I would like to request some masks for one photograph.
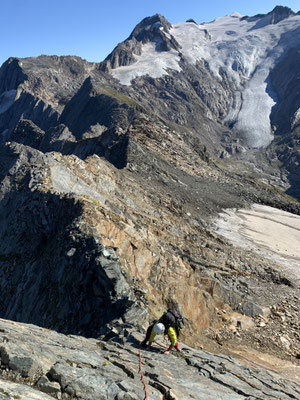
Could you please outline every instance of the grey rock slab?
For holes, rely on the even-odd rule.
[[[42,366],[38,359],[28,351],[20,343],[20,346],[15,346],[9,343],[5,343],[7,344],[0,346],[0,358],[3,364],[10,368],[13,371],[19,372],[23,377],[31,377],[33,378],[41,375],[43,371]]]
[[[48,395],[28,386],[3,380],[0,377],[0,400],[17,400],[15,399],[24,400],[53,400],[53,397]]]
[[[126,392],[122,391],[121,393],[120,391],[116,397],[116,400],[138,400],[141,398],[139,397],[134,393],[130,392]]]
[[[38,358],[44,370],[48,370],[58,359],[68,358],[74,362],[81,363],[86,363],[100,365],[102,360],[100,354],[96,355],[95,347],[98,351],[95,341],[89,341],[86,339],[75,336],[69,337],[65,335],[60,335],[53,331],[42,328],[36,327],[32,325],[20,324],[7,321],[5,331],[0,333],[0,340],[5,342],[1,347],[5,356],[3,361],[7,364],[12,356]],[[22,334],[23,340],[20,342],[20,334]],[[0,320],[0,328],[2,325],[3,320]],[[89,353],[88,349],[93,350]],[[22,330],[19,329],[21,325]]]
[[[209,355],[209,353],[203,351],[202,354],[198,354],[187,360],[188,364],[199,369],[200,372],[207,372],[207,376],[216,381],[233,388],[237,388],[239,386],[239,391],[247,395],[258,395],[264,398],[279,398],[289,396],[292,398],[296,398],[299,396],[299,392],[293,386],[293,384],[286,385],[283,379],[276,379],[268,372],[263,370],[247,367],[230,357],[222,355]],[[201,357],[203,361],[198,361]],[[236,383],[240,382],[238,386]]]
[[[91,197],[104,203],[105,202],[105,198],[97,192],[91,189],[92,188],[81,179],[73,174],[70,170],[57,163],[57,164],[51,167],[51,173],[52,183],[54,190],[60,193],[72,193],[76,195],[86,195]]]
[[[126,373],[122,377],[122,372],[112,364],[108,364],[101,369],[90,369],[71,366],[66,363],[59,362],[54,366],[51,369],[48,374],[51,379],[59,382],[63,391],[72,396],[91,400],[95,399],[106,400],[109,387],[118,380],[126,377]]]
[[[146,319],[148,313],[146,309],[142,309],[139,307],[132,306],[128,311],[127,310],[123,317],[125,322],[137,325],[138,323],[142,324]]]
[[[59,383],[55,382],[50,382],[48,378],[45,376],[41,376],[36,385],[42,392],[54,395],[61,392],[61,387]]]
[[[219,392],[223,395],[219,398],[241,398],[250,397],[262,399],[278,399],[299,398],[299,387],[290,382],[283,381],[282,379],[276,379],[271,375],[263,370],[246,367],[230,357],[219,355],[211,355],[211,360],[209,360],[209,353],[196,350],[194,355],[186,359],[182,359],[173,356],[165,359],[164,356],[155,354],[151,357],[151,361],[155,366],[152,372],[151,378],[166,388],[171,387],[172,392],[177,393],[179,398],[184,398],[182,394],[195,396],[195,393],[205,393],[205,383],[209,389],[208,393],[213,389],[215,398],[217,398]],[[164,369],[168,368],[167,380],[164,376]],[[168,359],[168,366],[164,365],[166,359]],[[144,352],[146,360],[148,359],[147,352]],[[152,376],[156,373],[157,377]],[[186,363],[191,366],[187,367]],[[160,359],[160,363],[156,362]]]
[[[244,399],[244,397],[224,385],[220,385],[210,379],[199,374],[198,370],[192,367],[188,367],[185,360],[172,356],[159,355],[161,357],[153,357],[152,360],[155,366],[150,373],[149,368],[145,367],[145,375],[149,377],[149,381],[150,385],[160,389],[161,391],[166,393],[170,390],[179,399],[199,399],[204,398],[209,400],[218,399],[235,400]]]

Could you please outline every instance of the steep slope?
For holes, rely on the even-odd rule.
[[[145,397],[145,390],[150,400],[169,399],[177,400],[200,399],[216,400],[275,399],[298,399],[300,394],[300,388],[298,384],[281,378],[275,371],[246,366],[229,356],[215,355],[183,345],[182,353],[166,355],[162,355],[162,347],[166,346],[161,342],[150,351],[144,351],[140,359],[138,344],[142,336],[128,324],[125,336],[121,335],[110,342],[88,339],[78,336],[66,336],[31,325],[13,323],[0,319],[0,339],[3,343],[0,348],[1,367],[0,372],[0,395],[4,400],[23,399],[49,400],[53,398],[91,400],[98,399],[123,400],[137,400]],[[144,376],[145,388],[141,379],[141,372]]]

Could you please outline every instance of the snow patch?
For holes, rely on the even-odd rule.
[[[174,27],[170,30],[170,34],[175,37],[175,38],[182,48],[181,50],[184,57],[187,62],[194,64],[198,61],[202,59],[206,60],[210,58],[210,49],[208,44],[206,43],[210,41],[206,37],[208,32],[200,25],[196,25],[193,23],[179,23],[172,26]]]
[[[172,69],[177,71],[181,71],[179,64],[180,59],[178,51],[172,50],[165,52],[159,52],[157,51],[154,43],[147,43],[143,45],[141,55],[135,55],[136,61],[134,64],[127,66],[123,66],[112,70],[112,75],[117,79],[124,85],[130,85],[132,80],[140,76],[148,75],[153,78],[159,78],[168,73],[167,70]]]
[[[294,114],[294,115],[291,126],[292,129],[299,123],[300,119],[300,108],[298,108],[298,109]]]
[[[0,95],[0,114],[2,114],[8,110],[12,105],[14,102],[17,92],[17,90],[11,90],[5,92]]]
[[[268,206],[253,204],[250,210],[244,209],[226,209],[214,222],[214,228],[217,233],[225,237],[232,243],[239,247],[254,251],[262,256],[270,259],[281,265],[282,269],[292,275],[296,280],[300,280],[300,258],[299,254],[300,240],[300,216]]]

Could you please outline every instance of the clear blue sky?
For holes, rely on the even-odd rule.
[[[0,0],[1,9],[0,36],[0,66],[8,57],[29,57],[43,54],[52,55],[77,55],[90,61],[102,61],[113,49],[120,42],[127,38],[137,23],[146,17],[158,13],[164,15],[171,23],[182,22],[192,17],[198,23],[207,22],[235,11],[243,15],[252,15],[269,12],[277,5],[287,6],[298,12],[300,8],[299,0],[281,2],[268,0],[254,0],[250,1],[232,0],[95,0]]]

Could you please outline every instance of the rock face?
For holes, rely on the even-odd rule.
[[[8,318],[32,322],[44,326],[54,326],[60,330],[68,332],[85,332],[91,335],[97,334],[101,326],[115,318],[119,318],[137,300],[125,277],[113,248],[107,248],[92,235],[91,227],[80,221],[83,211],[83,204],[77,199],[66,196],[65,190],[71,185],[78,195],[89,196],[96,202],[103,200],[102,196],[62,166],[50,155],[46,157],[41,153],[32,149],[28,152],[24,147],[15,144],[7,147],[6,152],[1,154],[1,160],[8,166],[11,162],[17,170],[15,175],[16,181],[8,183],[2,195],[1,204],[1,237],[6,238],[1,245],[1,291],[2,295],[1,314]],[[55,174],[52,182],[60,194],[49,189],[44,191],[41,186]],[[15,191],[13,187],[25,184],[26,190]],[[22,165],[21,172],[13,161],[18,161]]]
[[[276,128],[276,134],[274,143],[271,147],[272,154],[269,158],[274,158],[274,156],[282,162],[288,173],[293,188],[288,191],[298,197],[299,195],[299,168],[300,154],[299,150],[300,114],[300,106],[298,93],[299,91],[299,72],[296,66],[299,60],[299,44],[289,52],[287,56],[275,67],[272,73],[272,81],[280,99],[278,103],[277,111],[273,118],[273,123]]]
[[[160,341],[150,350],[146,350],[140,353],[139,344],[142,335],[128,325],[123,336],[119,336],[108,342],[97,339],[89,339],[71,335],[67,336],[31,325],[20,324],[0,319],[0,394],[2,399],[49,399],[53,398],[64,399],[76,398],[85,400],[102,399],[118,400],[123,399],[139,399],[145,397],[145,389],[141,379],[140,364],[149,398],[154,400],[165,399],[218,399],[222,400],[267,399],[297,399],[300,395],[300,387],[296,383],[284,381],[277,375],[264,370],[243,365],[229,356],[215,355],[205,351],[198,350],[183,345],[181,353],[166,355],[162,354],[162,347],[167,347]]]
[[[290,108],[286,99],[278,103],[277,115],[295,115],[294,136],[285,131],[289,119],[279,119],[278,138],[267,150],[251,150],[245,142],[234,113],[240,106],[241,91],[246,90],[245,65],[232,63],[233,79],[224,66],[215,71],[204,57],[192,63],[182,40],[182,25],[172,26],[160,14],[142,21],[124,43],[117,47],[102,64],[89,63],[77,57],[48,57],[9,59],[0,69],[0,260],[1,317],[54,329],[63,333],[97,337],[101,334],[107,340],[119,334],[123,326],[144,326],[170,306],[178,306],[187,321],[184,339],[187,344],[201,345],[202,330],[228,328],[222,309],[230,316],[233,311],[253,318],[291,292],[296,297],[300,289],[270,261],[250,250],[236,248],[212,231],[211,219],[224,209],[246,207],[253,203],[265,204],[299,214],[299,202],[280,191],[290,188],[290,193],[298,193],[293,187],[292,167],[297,165],[297,108]],[[163,74],[155,77],[138,75],[127,84],[121,84],[115,71],[134,67],[145,55],[143,45],[166,61]],[[56,394],[59,384],[65,393],[68,384],[59,377],[64,366],[52,363],[53,372],[49,383],[44,376],[39,384]],[[282,9],[274,11],[274,24],[282,30],[290,21],[294,27],[299,23],[296,15],[286,15]],[[280,71],[289,70],[293,58],[282,58],[273,75],[274,87],[287,98],[278,78]],[[184,29],[195,29],[210,49],[214,32],[205,31],[192,21]],[[269,20],[268,24],[255,26],[255,30],[270,28],[269,16],[246,18],[246,25]],[[228,17],[237,29],[226,34],[230,38],[240,34],[241,17],[235,14]],[[24,370],[38,370],[26,357],[22,361]],[[70,396],[80,390],[75,383],[69,391]],[[290,80],[297,79],[296,69],[291,69]],[[5,366],[10,363],[5,352],[2,356]],[[296,145],[290,153],[289,143],[294,140]],[[161,383],[154,383],[159,397]],[[282,160],[285,168],[278,168],[278,159]],[[280,344],[276,342],[271,350],[275,352]],[[287,44],[290,30],[282,41]],[[175,69],[166,67],[171,60]],[[125,394],[119,398],[130,398]]]
[[[281,21],[291,16],[295,15],[295,14],[289,7],[277,6],[269,13],[267,14],[271,16],[271,22],[272,24],[276,24]]]

